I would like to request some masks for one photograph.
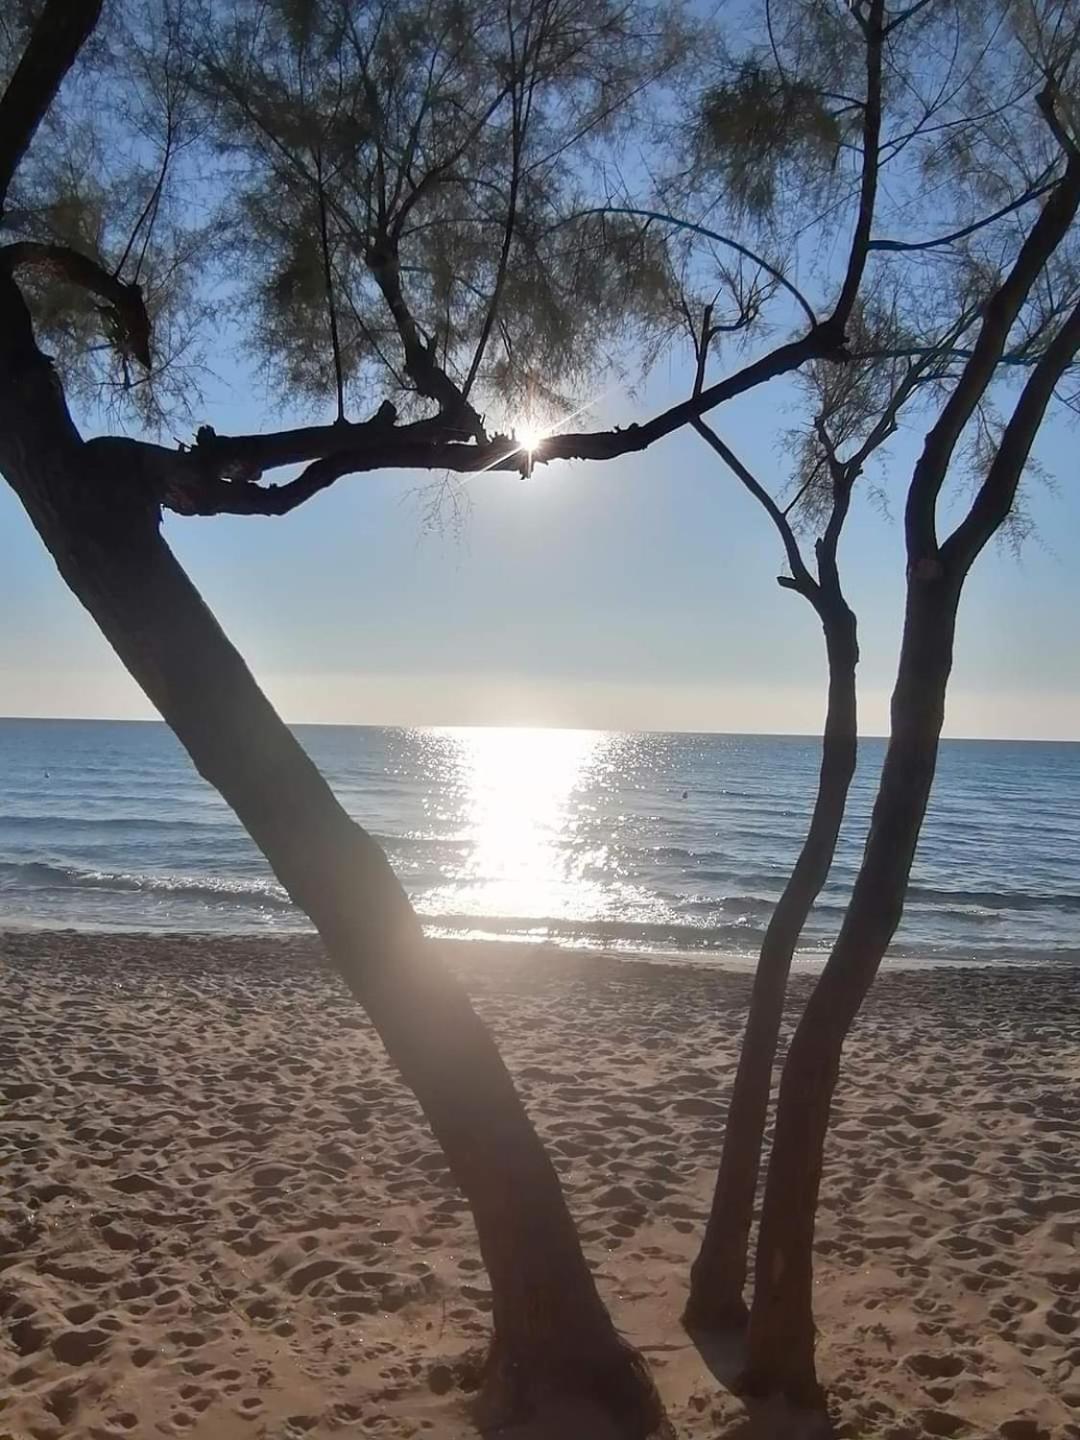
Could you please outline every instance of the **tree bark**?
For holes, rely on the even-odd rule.
[[[163,540],[155,478],[136,464],[141,448],[123,441],[82,441],[69,417],[50,363],[36,350],[22,303],[0,279],[0,469],[15,489],[64,578],[184,746],[201,775],[225,797],[293,900],[311,917],[336,967],[369,1014],[389,1053],[418,1099],[473,1213],[493,1293],[494,1342],[490,1378],[505,1404],[522,1410],[569,1393],[594,1401],[616,1420],[620,1434],[637,1440],[663,1427],[662,1408],[643,1361],[618,1335],[595,1287],[554,1169],[532,1126],[494,1043],[460,986],[440,964],[382,850],[344,811],[312,762],[276,713]]]
[[[691,1328],[717,1332],[742,1326],[748,1317],[743,1295],[746,1277],[748,1249],[776,1053],[792,956],[809,914],[829,874],[856,761],[857,741],[855,676],[858,658],[855,617],[839,596],[821,614],[825,634],[829,676],[827,708],[818,785],[811,822],[796,863],[771,918],[761,948],[727,1121],[721,1160],[704,1238],[691,1272],[690,1292],[683,1320]]]
[[[900,921],[911,866],[934,777],[962,578],[948,572],[938,560],[929,560],[909,570],[904,633],[891,714],[891,733],[863,860],[837,941],[795,1032],[783,1072],[758,1245],[744,1384],[748,1393],[783,1393],[796,1404],[816,1406],[822,1401],[814,1364],[812,1245],[826,1134],[844,1041]]]

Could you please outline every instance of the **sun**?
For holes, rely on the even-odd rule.
[[[516,426],[515,434],[521,448],[530,454],[537,449],[546,437],[546,432],[533,422],[524,422]]]

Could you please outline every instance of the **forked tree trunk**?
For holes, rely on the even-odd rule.
[[[683,1320],[693,1328],[716,1332],[744,1325],[747,1312],[743,1297],[750,1233],[771,1089],[772,1075],[792,958],[810,912],[829,874],[856,761],[857,741],[855,676],[858,658],[855,617],[839,596],[822,613],[829,673],[828,696],[818,787],[809,829],[793,870],[774,911],[762,943],[727,1121],[720,1165],[704,1238],[691,1272],[691,1286]]]
[[[0,306],[0,469],[16,490],[64,578],[184,746],[201,775],[225,797],[294,901],[311,917],[335,965],[371,1018],[396,1066],[417,1097],[472,1211],[493,1292],[494,1342],[490,1380],[504,1402],[521,1409],[570,1393],[598,1402],[626,1437],[650,1436],[664,1423],[661,1405],[642,1359],[619,1338],[595,1287],[554,1169],[520,1102],[497,1048],[460,987],[424,941],[419,923],[381,848],[347,816],[314,765],[269,703],[163,540],[154,481],[136,465],[140,447],[109,441],[82,443],[66,412],[47,361],[3,330]]]
[[[758,1244],[744,1386],[749,1393],[783,1393],[796,1404],[814,1406],[822,1401],[814,1364],[814,1324],[812,1310],[812,1246],[825,1140],[843,1044],[899,923],[911,867],[935,772],[961,582],[934,564],[909,575],[904,634],[891,715],[891,733],[863,860],[837,941],[796,1030],[783,1071]]]

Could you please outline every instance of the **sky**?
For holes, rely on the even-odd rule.
[[[632,458],[540,467],[531,480],[492,473],[466,482],[467,508],[459,526],[425,524],[433,477],[403,472],[347,477],[288,518],[166,518],[167,537],[267,692],[289,721],[374,724],[514,724],[733,732],[816,733],[824,707],[824,656],[817,620],[803,599],[776,586],[782,555],[769,520],[689,429]],[[951,736],[1080,739],[1080,650],[1075,641],[1080,598],[1080,485],[1075,474],[1076,430],[1059,419],[1047,424],[1037,453],[1058,483],[1029,485],[1028,503],[1038,531],[1018,557],[1001,547],[984,552],[964,592],[945,731]],[[151,718],[154,713],[58,576],[10,490],[0,486],[0,604],[9,619],[0,636],[0,715]],[[887,514],[863,484],[841,547],[842,575],[860,625],[859,699],[863,733],[888,733],[888,698],[898,650],[903,598],[902,491],[920,440],[918,429],[897,436],[876,478],[895,501]],[[713,412],[713,424],[762,480],[782,492],[789,467],[782,437],[795,418],[793,390],[779,382]],[[599,426],[643,418],[690,393],[689,367],[676,358],[661,364],[635,395],[617,387],[602,396],[587,422]],[[250,381],[216,382],[199,416],[223,432],[279,427],[287,418]]]

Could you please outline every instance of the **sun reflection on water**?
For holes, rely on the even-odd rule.
[[[481,916],[553,917],[587,915],[600,901],[582,870],[586,856],[576,856],[567,841],[573,837],[581,794],[592,778],[608,738],[600,731],[516,728],[448,729],[438,732],[451,744],[458,774],[457,789],[460,836],[468,842],[468,857],[455,885],[427,896],[425,909],[444,908]]]

